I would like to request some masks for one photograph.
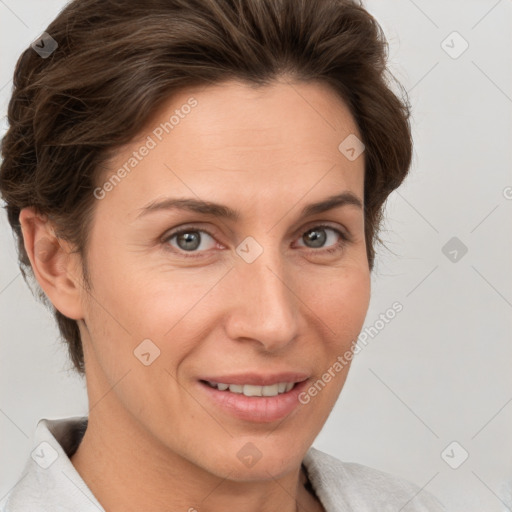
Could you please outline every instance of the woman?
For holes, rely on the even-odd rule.
[[[344,462],[311,447],[341,392],[370,300],[370,280],[383,205],[408,173],[412,149],[407,104],[390,90],[386,78],[384,37],[376,21],[356,2],[335,0],[152,0],[79,0],[70,3],[21,57],[16,68],[13,95],[8,108],[9,129],[3,141],[0,187],[18,246],[22,275],[35,277],[43,299],[52,308],[76,370],[87,378],[89,417],[39,421],[32,453],[22,479],[6,500],[5,510],[214,511],[235,507],[247,511],[444,510],[435,497],[404,480],[358,464]]]

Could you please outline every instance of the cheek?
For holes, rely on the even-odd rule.
[[[95,312],[99,320],[109,326],[111,330],[119,333],[124,340],[131,339],[134,344],[137,339],[159,338],[172,327],[176,317],[186,307],[190,293],[189,282],[182,270],[152,265],[150,257],[124,250],[121,244],[111,244],[110,247],[104,246],[97,252],[95,260],[91,266],[94,276],[92,276],[94,287],[92,300]]]
[[[230,284],[222,281],[227,269],[220,266],[207,271],[203,268],[189,269],[160,266],[153,268],[139,261],[114,260],[105,262],[102,269],[105,279],[96,279],[99,308],[94,308],[101,323],[100,329],[116,332],[116,346],[129,341],[131,350],[144,339],[149,338],[164,350],[169,341],[179,337],[179,351],[177,344],[173,343],[173,349],[183,354],[193,349],[202,324],[210,329],[212,319],[226,309],[222,304],[229,304],[233,301],[223,293],[230,294]],[[357,338],[364,322],[370,299],[370,273],[364,265],[349,265],[341,268],[319,268],[306,272],[299,272],[291,277],[291,288],[303,305],[298,305],[313,330],[323,325],[323,338],[333,350],[349,344]]]
[[[325,341],[332,350],[338,350],[345,346],[349,346],[357,338],[365,320],[370,300],[370,275],[368,270],[363,267],[354,267],[345,269],[332,269],[329,274],[303,281],[303,289],[302,296],[309,298],[305,302],[318,316],[319,320],[325,324]]]
[[[230,304],[229,296],[222,296],[230,293],[223,278],[227,271],[226,266],[220,265],[211,267],[181,268],[144,257],[139,254],[123,251],[121,243],[101,244],[91,263],[91,277],[95,287],[91,300],[94,319],[95,339],[108,339],[109,343],[101,349],[110,360],[132,362],[134,348],[145,339],[151,339],[162,351],[173,341],[173,358],[177,361],[193,350],[203,326],[211,328],[210,322],[223,310],[222,304]],[[302,310],[310,329],[323,330],[321,334],[328,352],[339,351],[356,339],[363,325],[370,299],[370,274],[367,266],[363,264],[365,253],[363,243],[360,251],[349,256],[340,267],[311,265],[305,272],[295,270],[288,277],[291,282],[290,287],[303,305],[296,305]]]
[[[110,382],[115,384],[128,370],[131,374],[122,387],[129,387],[131,382],[137,382],[137,389],[127,391],[123,401],[134,405],[139,402],[142,395],[149,394],[155,400],[154,390],[162,389],[162,378],[172,388],[177,385],[169,374],[175,375],[182,362],[200,348],[202,342],[216,325],[216,318],[220,301],[210,295],[226,270],[213,271],[178,269],[160,265],[155,267],[134,259],[127,263],[118,259],[116,263],[104,267],[103,271],[109,278],[99,283],[95,292],[98,300],[93,302],[92,316],[94,328],[92,336],[97,361]],[[150,365],[146,366],[136,356],[148,353]],[[121,396],[126,392],[117,389]]]
[[[310,355],[312,360],[318,356],[318,370],[317,379],[306,392],[304,399],[316,407],[318,424],[323,424],[327,419],[339,396],[347,377],[354,355],[353,350],[364,323],[370,300],[370,290],[371,284],[369,271],[362,267],[334,273],[329,280],[324,280],[324,285],[319,291],[318,287],[305,296],[314,297],[314,301],[310,307],[317,316],[315,325],[319,326],[319,343],[314,355]],[[313,317],[308,321],[313,322]]]
[[[121,375],[129,369],[135,360],[133,350],[144,338],[149,337],[144,335],[144,324],[147,313],[140,310],[140,305],[147,300],[148,288],[143,284],[144,280],[137,278],[137,270],[128,260],[122,252],[120,243],[106,243],[102,245],[96,245],[93,257],[89,258],[90,263],[89,268],[93,289],[87,295],[87,315],[86,322],[90,337],[90,344],[95,353],[95,357],[107,375],[114,379]]]

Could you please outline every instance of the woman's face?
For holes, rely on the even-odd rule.
[[[88,255],[92,294],[83,291],[81,332],[84,344],[91,420],[120,427],[116,436],[137,434],[141,446],[157,446],[163,458],[171,454],[215,475],[242,480],[266,479],[285,474],[298,466],[324,424],[344,384],[349,365],[335,371],[335,364],[352,345],[362,328],[370,298],[370,276],[365,246],[363,204],[364,152],[358,159],[354,135],[362,139],[346,106],[324,84],[277,84],[256,90],[234,81],[219,86],[191,89],[172,98],[158,112],[136,140],[117,154],[94,194],[97,198]],[[270,384],[305,381],[279,396],[258,397],[210,387],[204,380],[233,384]],[[354,198],[329,209],[306,209],[339,194]],[[188,207],[156,207],[161,201],[189,200]],[[283,390],[281,385],[263,389],[269,395]],[[201,202],[216,203],[217,207],[191,207]],[[307,391],[320,379],[316,394]],[[259,392],[248,385],[244,392]],[[331,369],[330,379],[322,376]]]

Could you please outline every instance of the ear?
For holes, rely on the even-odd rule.
[[[56,236],[52,223],[48,220],[47,216],[38,214],[33,207],[28,207],[21,210],[19,218],[23,235],[24,243],[35,276],[40,286],[55,308],[68,318],[79,320],[83,318],[82,296],[85,292],[81,283],[81,262],[78,254],[72,254],[70,245]]]

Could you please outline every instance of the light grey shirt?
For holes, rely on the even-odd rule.
[[[20,478],[0,505],[0,512],[105,512],[102,507],[71,463],[70,458],[77,448],[87,427],[87,417],[73,417],[54,420],[44,419],[39,421],[36,429],[33,448]],[[432,494],[405,480],[360,464],[342,461],[311,446],[303,460],[311,484],[326,512],[446,512],[444,508]]]

